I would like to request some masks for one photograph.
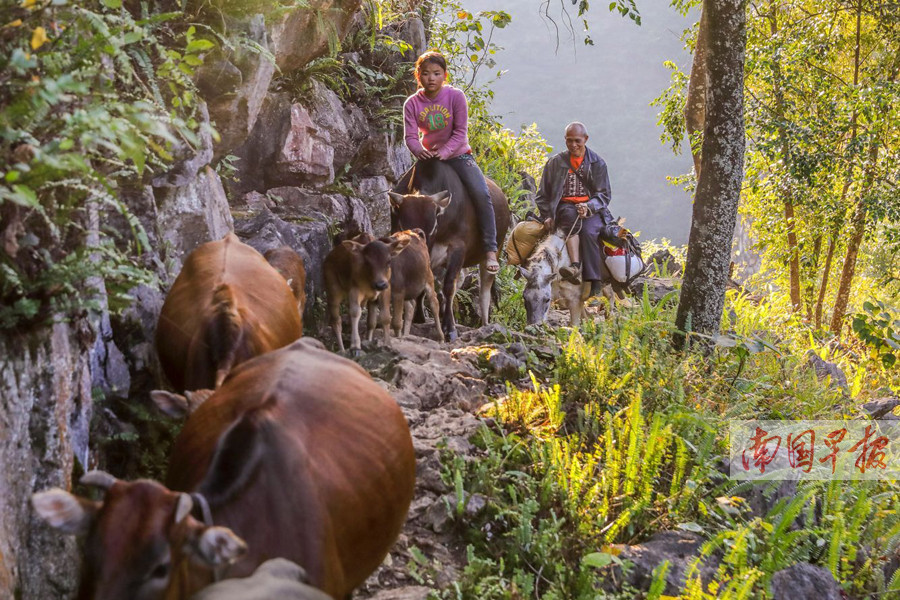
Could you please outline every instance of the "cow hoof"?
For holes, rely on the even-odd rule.
[[[363,352],[361,348],[352,348],[350,351],[350,356],[354,358],[358,358],[362,356]]]
[[[450,342],[455,342],[458,338],[458,334],[454,329],[453,331],[447,332],[445,336],[446,340]]]

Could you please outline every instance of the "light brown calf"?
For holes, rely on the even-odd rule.
[[[280,247],[271,249],[265,252],[264,257],[269,264],[285,278],[297,302],[298,309],[301,319],[306,306],[306,294],[305,290],[306,280],[305,266],[302,257],[290,247],[285,245]]]
[[[436,332],[440,341],[444,341],[443,331],[440,325],[440,310],[434,287],[434,278],[430,264],[430,259],[423,230],[419,228],[398,232],[392,235],[398,239],[409,239],[406,248],[391,260],[390,300],[392,309],[392,327],[395,335],[399,337],[408,335],[412,323],[416,300],[423,292],[434,316]]]
[[[374,336],[377,303],[381,305],[381,323],[384,329],[385,343],[390,342],[390,309],[385,292],[389,287],[391,278],[391,259],[399,254],[409,243],[409,238],[386,237],[378,239],[363,233],[334,247],[323,263],[323,274],[330,321],[337,340],[339,350],[344,352],[340,311],[341,303],[346,299],[349,306],[351,333],[351,350],[355,353],[361,352],[361,341],[359,333],[359,322],[363,303],[368,303],[368,340]]]

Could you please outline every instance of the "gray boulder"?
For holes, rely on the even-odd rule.
[[[289,11],[276,18],[269,26],[269,30],[272,42],[271,49],[278,67],[283,72],[288,72],[304,67],[315,58],[321,56],[347,33],[363,0],[320,0],[315,3],[315,8],[302,8]]]
[[[329,133],[314,121],[309,110],[300,104],[292,104],[289,111],[289,125],[286,136],[281,140],[272,162],[266,172],[267,187],[307,184],[324,185],[334,181],[334,159],[335,153]]]
[[[154,194],[158,213],[157,217],[158,237],[162,247],[166,248],[165,257],[168,273],[177,275],[187,254],[201,244],[213,240],[220,239],[233,229],[233,222],[225,192],[218,174],[211,167],[205,166],[189,184],[178,187],[155,187]]]
[[[353,171],[361,176],[368,177],[383,176],[392,182],[398,181],[402,176],[413,164],[413,158],[400,137],[393,133],[374,133],[364,141],[353,162]]]
[[[391,234],[391,209],[390,202],[387,192],[392,188],[384,176],[362,178],[356,186],[357,194],[367,208],[373,233],[377,238]]]
[[[900,405],[900,398],[894,397],[883,397],[871,401],[864,404],[862,408],[872,419],[881,419],[887,416],[892,416],[893,409]]]
[[[773,600],[842,600],[843,596],[841,588],[829,570],[806,563],[798,563],[786,569],[780,570],[773,575],[771,582],[771,588]]]
[[[203,65],[197,68],[196,77],[197,85],[208,104],[210,116],[220,137],[215,146],[216,159],[226,155],[245,141],[253,129],[262,107],[276,68],[272,58],[249,47],[246,42],[233,44],[234,50],[219,50],[205,60]],[[265,50],[270,49],[263,15],[255,15],[244,24],[232,24],[231,29]]]
[[[360,145],[370,134],[365,116],[359,107],[351,103],[345,105],[335,93],[320,82],[313,80],[310,107],[312,119],[333,148],[333,168],[335,172],[340,172],[353,158],[358,150]]]
[[[699,535],[685,531],[664,531],[656,534],[644,543],[633,546],[625,546],[619,555],[620,560],[629,560],[632,564],[625,577],[625,581],[638,589],[648,589],[653,579],[654,570],[665,561],[669,562],[664,593],[668,595],[677,595],[683,590],[690,565],[699,554],[703,540]],[[714,555],[703,560],[699,566],[699,572],[704,585],[712,580],[716,572],[718,560]],[[622,581],[621,573],[614,580]],[[620,568],[616,565],[615,570],[620,572]]]
[[[849,386],[845,375],[841,369],[834,363],[823,360],[812,350],[807,352],[807,358],[806,367],[814,370],[819,381],[826,382],[829,387],[837,388],[846,393],[849,392]]]

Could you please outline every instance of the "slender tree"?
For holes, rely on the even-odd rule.
[[[701,149],[698,138],[704,127],[708,81],[706,62],[708,30],[708,18],[706,18],[706,11],[702,10],[695,42],[690,78],[685,102],[684,115],[686,129],[691,146],[692,157],[694,164],[695,176],[699,178],[701,171]]]
[[[675,323],[680,332],[715,334],[719,330],[729,270],[731,245],[737,216],[737,210],[743,175],[743,162],[745,146],[743,108],[743,90],[746,25],[744,0],[704,0],[702,11],[708,17],[707,70],[708,86],[700,171],[695,198],[684,279]],[[674,341],[676,347],[682,347],[686,341],[685,333],[676,333]]]

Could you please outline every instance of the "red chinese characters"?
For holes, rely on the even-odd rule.
[[[788,451],[789,464],[793,468],[802,470],[807,473],[811,471],[814,461],[815,430],[808,429],[794,436],[792,433],[788,435],[786,444]]]
[[[820,463],[824,463],[830,459],[832,464],[832,475],[835,471],[836,458],[839,451],[838,445],[847,434],[847,429],[843,428],[838,430],[835,430],[826,435],[824,442],[826,446],[832,450],[832,452],[820,459]]]
[[[861,473],[865,473],[867,469],[879,468],[883,470],[886,468],[884,447],[885,449],[889,441],[886,436],[880,436],[869,442],[870,438],[873,437],[874,429],[873,425],[868,425],[865,430],[864,437],[851,448],[848,451],[855,452],[862,446],[855,462],[856,467]]]
[[[753,460],[754,466],[760,469],[761,474],[765,473],[766,466],[772,462],[776,456],[782,440],[780,436],[771,436],[766,439],[767,432],[760,427],[756,427],[756,431],[750,440],[752,442]],[[749,470],[750,462],[747,457],[747,450],[742,451],[742,463],[745,470]],[[768,444],[774,440],[776,446],[770,452]]]

